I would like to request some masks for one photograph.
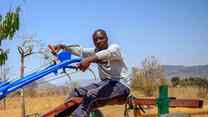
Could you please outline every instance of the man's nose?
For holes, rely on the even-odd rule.
[[[98,38],[97,43],[101,43],[102,41],[103,40],[99,39]]]

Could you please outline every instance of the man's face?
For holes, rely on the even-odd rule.
[[[105,35],[104,36],[101,32],[97,32],[94,37],[93,40],[94,44],[96,47],[97,48],[100,50],[106,49],[108,46],[108,40]]]

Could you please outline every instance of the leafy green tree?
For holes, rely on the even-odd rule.
[[[13,38],[15,34],[19,29],[19,25],[20,23],[19,19],[20,7],[19,7],[15,10],[17,11],[11,11],[7,12],[5,16],[2,16],[0,13],[0,46],[1,46],[3,40],[10,39],[10,40],[13,39]],[[5,50],[0,47],[0,61],[0,65],[5,64],[6,59],[7,61],[8,55],[7,57],[8,51],[7,49]]]

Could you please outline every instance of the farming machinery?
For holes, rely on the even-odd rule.
[[[200,108],[204,105],[202,100],[184,99],[169,98],[168,95],[168,90],[167,86],[161,86],[159,95],[160,94],[158,98],[137,98],[133,96],[125,97],[120,97],[114,98],[110,100],[99,102],[99,101],[94,104],[93,103],[93,108],[97,108],[106,105],[113,105],[117,104],[121,105],[125,105],[125,109],[124,116],[128,117],[128,111],[130,110],[134,110],[134,116],[138,116],[145,112],[143,106],[146,106],[157,105],[158,109],[158,116],[163,115],[169,113],[169,107],[181,107],[196,108]],[[66,74],[66,69],[77,69],[75,65],[74,64],[81,61],[80,57],[73,56],[72,54],[67,51],[63,51],[57,54],[50,45],[49,47],[53,55],[54,55],[58,58],[57,59],[54,63],[39,71],[36,71],[19,79],[13,80],[7,80],[0,83],[0,100],[4,98],[9,94],[17,90],[25,87],[33,82],[53,73],[58,74],[61,72]],[[64,117],[68,116],[78,107],[82,100],[82,97],[74,97],[69,101],[62,104],[48,112],[42,114],[38,114],[37,116],[46,117]],[[93,111],[91,115],[95,117],[95,111],[94,113]]]

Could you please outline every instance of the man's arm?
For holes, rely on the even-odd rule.
[[[80,56],[81,50],[79,46],[75,45],[73,45],[67,46],[63,44],[60,44],[56,45],[51,46],[51,44],[50,47],[52,47],[55,51],[56,53],[60,51],[62,49],[66,50],[75,55]]]
[[[98,56],[98,61],[101,60],[121,60],[122,58],[121,51],[119,45],[115,44],[112,45],[108,48],[104,50],[102,50],[96,53],[97,58]]]
[[[93,55],[89,56],[85,58],[78,64],[78,68],[83,71],[84,71],[89,67],[91,63],[99,63],[101,62],[102,64],[102,60],[121,60],[122,58],[120,50],[120,47],[117,45],[115,44],[111,46],[108,49],[102,50],[98,52]]]
[[[94,63],[98,61],[98,56],[94,55],[87,57],[83,59],[82,60],[81,62],[77,64],[77,66],[81,71],[85,71],[90,65],[92,63]]]
[[[81,56],[81,47],[78,45],[72,45],[66,46],[65,44],[64,50],[66,50],[77,56]]]
[[[77,56],[79,56],[83,58],[84,58],[95,55],[95,49],[93,48],[83,48],[78,45],[68,45],[68,46],[63,44],[59,44],[57,45],[53,45],[53,46],[51,45],[49,46],[53,47],[56,53],[58,52],[62,49],[63,49],[70,52],[71,53]]]

